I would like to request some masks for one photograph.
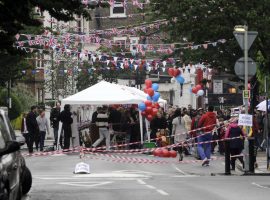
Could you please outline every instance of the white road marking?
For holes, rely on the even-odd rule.
[[[187,174],[176,166],[174,165],[172,165],[177,171],[184,175],[188,175]]]
[[[171,177],[178,178],[187,178],[200,177],[199,175],[176,175],[178,176],[173,176]]]
[[[170,195],[168,193],[162,190],[155,190],[162,195],[166,196]]]
[[[105,185],[113,183],[111,182],[62,182],[57,184],[66,185],[72,186],[85,187],[93,187]]]
[[[137,181],[139,184],[146,185],[146,183],[142,180],[141,179],[137,179]]]
[[[261,185],[254,182],[252,182],[252,185],[254,185],[260,188],[267,189],[269,189],[269,187],[266,187]]]
[[[150,178],[150,177],[146,175],[134,174],[130,174],[112,173],[104,173],[98,174],[99,173],[95,174],[84,174],[76,175],[69,177],[65,177],[49,176],[47,177],[43,176],[39,176],[33,177],[37,179],[48,180],[66,180],[73,179],[90,178],[131,178],[135,179],[142,178]]]
[[[156,189],[154,186],[150,185],[144,185],[150,189]]]

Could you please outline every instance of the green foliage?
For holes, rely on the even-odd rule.
[[[23,110],[22,109],[22,105],[19,99],[16,95],[17,94],[11,93],[12,107],[9,111],[8,113],[10,120],[14,120],[15,119],[21,114]],[[7,107],[8,107],[8,95],[7,90],[4,89],[0,91],[0,106]]]
[[[13,88],[12,89],[13,94],[17,94],[16,95],[18,98],[20,102],[22,107],[22,111],[25,112],[29,111],[31,107],[32,106],[36,104],[36,102],[35,98],[31,92],[25,88],[21,86],[17,85],[19,86],[17,86]]]
[[[201,44],[208,41],[213,42],[222,39],[226,39],[228,41],[224,44],[219,44],[215,47],[210,47],[206,50],[202,48],[195,50],[186,49],[186,50],[181,49],[175,52],[176,56],[180,56],[182,63],[205,62],[209,64],[213,67],[220,67],[227,68],[232,71],[235,61],[244,55],[233,35],[234,26],[247,24],[249,29],[253,31],[258,31],[258,37],[249,52],[250,57],[256,58],[257,52],[260,51],[265,63],[264,69],[269,69],[270,59],[270,25],[269,27],[270,19],[270,0],[264,0],[251,1],[245,0],[234,0],[230,1],[224,0],[217,0],[213,1],[203,0],[151,0],[151,10],[159,14],[154,14],[153,18],[160,18],[169,20],[169,24],[163,28],[168,34],[169,38],[168,41],[175,42],[183,42],[189,44]]]

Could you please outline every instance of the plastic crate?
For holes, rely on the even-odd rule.
[[[155,148],[156,146],[155,142],[145,142],[143,146],[145,148]]]

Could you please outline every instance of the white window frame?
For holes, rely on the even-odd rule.
[[[113,39],[115,44],[117,41],[126,41],[124,42],[125,44],[124,45],[126,49],[127,41],[127,37],[114,37]]]
[[[133,36],[129,37],[130,43],[130,49],[131,53],[133,50],[133,46],[136,46],[136,52],[138,52],[137,46],[139,42],[139,39],[141,38],[137,37],[131,37]],[[134,41],[136,42],[133,42]]]
[[[115,1],[114,7],[112,6],[110,6],[110,18],[125,18],[127,17],[126,13],[126,9],[123,4],[124,3],[116,2]],[[115,7],[123,7],[124,9],[124,13],[113,13],[113,8]]]

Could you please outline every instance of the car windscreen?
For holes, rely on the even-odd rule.
[[[0,149],[4,149],[6,147],[6,143],[8,140],[8,133],[7,128],[5,124],[4,119],[3,120],[2,116],[0,116]]]

